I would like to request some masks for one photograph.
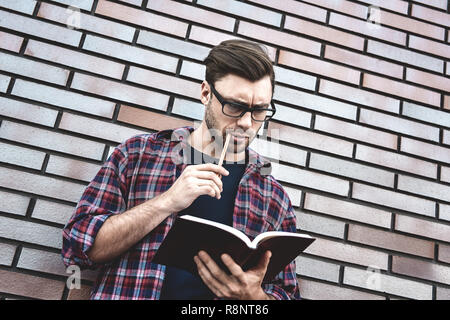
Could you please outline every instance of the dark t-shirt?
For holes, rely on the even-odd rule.
[[[239,184],[246,167],[246,160],[238,163],[224,163],[223,167],[231,173],[227,176],[222,176],[223,189],[220,199],[214,198],[208,195],[201,195],[187,208],[179,212],[178,215],[182,215],[187,214],[226,224],[231,226],[233,219],[234,204]],[[213,294],[203,282],[198,274],[193,274],[184,270],[167,266],[165,277],[160,299],[164,299],[177,300],[181,299],[192,300],[201,299],[203,300],[215,298]],[[218,159],[210,157],[191,147],[191,158],[189,164],[212,163],[218,164]]]

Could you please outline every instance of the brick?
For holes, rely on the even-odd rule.
[[[325,47],[325,58],[340,62],[354,68],[355,67],[363,69],[368,70],[401,79],[403,76],[403,66],[380,59],[361,54],[340,48],[335,47],[327,44]]]
[[[439,218],[442,219],[449,221],[450,221],[450,205],[446,205],[441,203],[439,203]]]
[[[307,193],[305,196],[304,208],[310,210],[321,213],[338,217],[344,219],[361,222],[385,228],[390,228],[391,222],[391,213],[389,212],[350,202],[323,196],[311,193]]]
[[[430,285],[415,281],[405,279],[390,275],[379,273],[370,272],[366,270],[357,269],[352,267],[344,267],[344,284],[387,293],[396,295],[398,296],[421,300],[432,300],[432,286]],[[379,288],[376,283],[372,283],[375,275],[379,281]]]
[[[0,265],[2,265],[11,266],[12,264],[16,249],[16,246],[7,244],[0,243]]]
[[[49,40],[51,40],[72,46],[77,46],[79,45],[82,33],[80,31],[74,30],[46,22],[3,11],[0,11],[0,26],[29,35],[31,35]]]
[[[285,122],[308,128],[310,127],[311,119],[311,113],[302,111],[294,108],[292,108],[276,103],[275,105],[277,110],[273,119],[276,120]]]
[[[253,140],[253,141],[249,147],[265,157],[269,157],[273,159],[292,163],[298,165],[305,166],[306,160],[307,152],[299,149],[281,144],[277,141],[268,141],[265,139],[257,138]]]
[[[188,24],[177,20],[168,18],[152,13],[138,9],[104,0],[100,0],[97,5],[95,13],[98,15],[102,15],[111,18],[130,23],[138,26],[160,31],[166,33],[185,38]]]
[[[13,118],[35,123],[46,126],[53,127],[56,121],[56,118],[58,114],[58,111],[52,109],[46,108],[31,104],[16,100],[5,98],[7,97],[0,97],[0,115],[7,116]]]
[[[441,173],[440,180],[444,182],[450,183],[450,167],[441,166]]]
[[[269,0],[249,0],[251,2],[282,11],[289,14],[293,14],[308,18],[314,20],[322,22],[326,21],[327,10],[311,5],[305,3],[301,3],[294,0],[285,0],[282,2],[273,1]]]
[[[450,96],[444,96],[444,109],[446,109],[450,110]]]
[[[344,99],[349,101],[371,107],[390,112],[395,113],[399,113],[399,100],[388,97],[383,95],[377,94],[371,92],[348,86],[340,84],[339,83],[321,79],[319,88],[319,92],[328,95],[332,97]]]
[[[413,100],[438,107],[440,106],[440,94],[432,91],[420,88],[419,87],[388,79],[376,76],[369,74],[364,74],[363,85],[364,87],[369,88],[387,93],[408,99]]]
[[[115,41],[90,35],[87,35],[83,45],[83,49],[123,60],[127,63],[131,62],[149,67],[160,69],[166,71],[175,73],[178,63],[178,59],[170,56],[155,52],[145,49]]]
[[[53,66],[21,57],[16,56],[0,52],[0,69],[5,72],[8,72],[52,83],[60,85],[65,85],[67,81],[69,75],[69,71],[65,69],[58,67]]]
[[[0,291],[11,294],[33,298],[37,299],[52,300],[61,300],[65,285],[65,281],[59,281],[22,273],[4,270],[0,270],[0,277],[2,280],[0,283]]]
[[[393,256],[392,267],[392,271],[396,273],[407,275],[418,278],[429,280],[446,284],[450,283],[450,267],[438,264],[410,258],[397,256]]]
[[[348,157],[352,157],[353,147],[353,143],[334,138],[309,131],[283,125],[273,122],[269,122],[269,136],[273,135],[276,132],[278,139],[284,141],[305,147],[324,151]],[[272,131],[277,130],[279,131]]]
[[[111,61],[75,51],[33,40],[29,40],[25,52],[26,56],[27,55],[61,64],[75,68],[102,75],[118,79],[121,79],[124,71],[125,65]]]
[[[381,252],[357,246],[345,243],[324,239],[316,236],[316,240],[304,251],[304,253],[345,262],[366,266],[375,266],[380,269],[385,270],[387,269],[388,258],[388,254]]]
[[[413,0],[416,2],[421,3],[438,8],[445,10],[447,10],[447,0],[431,0],[433,1],[427,0]]]
[[[281,184],[283,188],[287,193],[293,206],[295,207],[299,207],[302,194],[302,191],[298,189],[286,186],[287,185]]]
[[[303,73],[277,66],[274,66],[275,77],[276,81],[280,83],[284,83],[289,85],[298,87],[313,91],[315,90],[317,79],[316,77]]]
[[[0,48],[5,49],[10,51],[19,52],[21,46],[23,41],[23,38],[12,34],[0,31]]]
[[[36,1],[32,0],[24,1],[16,1],[4,0],[0,0],[0,7],[6,8],[23,13],[30,15],[32,14],[36,5]]]
[[[34,169],[39,170],[41,169],[45,157],[45,153],[38,151],[12,145],[0,142],[0,161],[3,162],[16,165]]]
[[[347,1],[343,0],[339,1],[321,0],[303,0],[306,2],[319,6],[348,14],[354,16],[365,19],[367,16],[367,6],[361,5]]]
[[[189,35],[189,39],[214,46],[215,46],[222,42],[222,41],[234,39],[244,39],[228,33],[219,32],[209,29],[196,26],[192,26]],[[264,45],[270,58],[272,62],[275,62],[276,54],[276,48],[272,46],[268,45]]]
[[[339,274],[340,266],[336,264],[331,263],[304,256],[300,256],[296,258],[296,273],[300,275],[332,282],[338,283],[339,279]]]
[[[435,178],[437,174],[437,165],[432,163],[410,157],[400,154],[358,144],[356,151],[356,159],[365,161],[386,167],[392,169],[396,169],[432,178]]]
[[[75,73],[71,86],[74,89],[95,94],[117,100],[125,102],[133,103],[144,106],[165,111],[168,103],[169,97],[165,95],[145,89],[138,88],[133,86],[124,84],[119,82],[101,79],[83,74]]]
[[[444,130],[443,133],[443,143],[449,145],[450,145],[450,131],[448,130]]]
[[[12,94],[21,97],[60,107],[104,117],[111,118],[114,112],[115,105],[113,102],[91,97],[62,89],[58,89],[40,84],[19,79],[17,79],[13,88]],[[54,126],[53,117],[49,115],[53,111],[44,111],[45,109],[41,107],[39,111],[41,117],[37,118],[41,124]],[[43,118],[44,115],[47,119],[47,123]],[[37,116],[37,111],[33,114]],[[32,112],[30,110],[26,112]]]
[[[413,65],[419,67],[437,72],[443,72],[443,61],[439,59],[394,46],[393,46],[376,41],[372,40],[368,40],[367,52],[373,54],[383,57],[389,57],[389,59],[398,61],[407,64]]]
[[[450,187],[444,185],[440,183],[432,182],[421,179],[415,178],[408,176],[403,175],[399,175],[398,180],[398,189],[406,191],[420,195],[429,197],[450,202]]]
[[[149,111],[128,106],[122,105],[120,109],[118,117],[118,121],[124,122],[130,124],[139,126],[157,131],[176,128],[184,126],[193,126],[193,121],[186,120],[177,118],[176,117]]]
[[[1,138],[29,145],[34,147],[38,147],[88,158],[99,160],[103,157],[104,145],[99,143],[83,139],[60,133],[24,125],[7,121],[3,121],[0,127],[0,136]]]
[[[30,198],[25,196],[12,193],[3,191],[0,191],[0,211],[14,214],[18,215],[25,216],[29,205]]]
[[[357,33],[376,38],[404,46],[406,43],[406,33],[404,32],[398,31],[391,28],[379,25],[375,26],[367,20],[356,19],[348,16],[335,13],[330,13],[330,19],[329,24],[346,30],[350,30]]]
[[[184,116],[191,118],[195,120],[202,120],[204,116],[204,108],[205,108],[203,104],[179,98],[175,98],[174,103],[172,109],[172,113]]]
[[[26,248],[25,246],[22,250],[17,266],[18,268],[42,272],[52,274],[64,276],[69,276],[71,272],[66,272],[66,268],[62,260],[60,253],[55,253],[36,249]],[[80,272],[81,279],[94,281],[97,273],[98,272],[90,270],[84,270]]]
[[[353,183],[352,198],[378,204],[384,206],[412,212],[428,216],[434,217],[435,213],[435,202],[397,192],[392,191],[357,183]]]
[[[317,115],[315,119],[314,128],[316,130],[322,131],[345,137],[352,139],[363,141],[369,143],[378,145],[393,149],[397,149],[397,136],[393,134],[388,133],[343,121]],[[364,110],[362,108],[361,114]]]
[[[378,0],[362,0],[361,2],[367,3],[373,6],[379,7],[402,13],[406,15],[408,14],[408,3],[400,0],[392,0],[388,1]]]
[[[355,106],[328,98],[285,87],[286,86],[277,85],[272,99],[291,104],[297,107],[302,107],[311,110],[313,110],[352,120],[356,120],[356,112],[357,108]]]
[[[7,90],[9,85],[11,77],[0,74],[0,92],[6,93]]]
[[[449,23],[450,15],[446,13],[419,5],[415,4],[412,4],[412,6],[411,13],[412,17],[416,17],[427,21],[430,21],[436,24],[439,24],[445,27],[449,25]]]
[[[62,244],[61,229],[56,227],[48,226],[37,223],[21,220],[1,216],[0,219],[0,233],[1,237],[24,242],[60,249]]]
[[[407,233],[424,237],[443,241],[450,242],[450,225],[445,225],[441,223],[420,219],[398,214],[395,220],[395,230],[401,231]]]
[[[81,284],[80,289],[74,288],[69,290],[68,297],[67,295],[67,300],[90,300],[91,293],[92,289],[92,286]],[[127,0],[125,1],[129,1],[131,0]],[[125,0],[121,0],[123,1]]]
[[[310,22],[306,20],[295,18],[288,15],[285,20],[284,28],[290,30],[327,41],[337,43],[344,46],[361,51],[364,49],[364,38],[345,32],[337,30],[337,29],[324,26],[317,23]]]
[[[443,262],[450,263],[450,246],[442,244],[439,244],[438,247],[438,260]]]
[[[246,22],[241,21],[239,25],[238,34],[255,39],[267,42],[271,44],[292,49],[318,56],[320,55],[321,46],[320,42],[314,41],[294,35],[283,32],[270,28],[264,27]]]
[[[131,42],[134,36],[135,28],[122,24],[110,21],[109,20],[93,16],[89,14],[79,13],[79,30],[85,30],[126,41]],[[71,19],[71,17],[74,13],[70,10],[56,6],[50,5],[42,2],[38,15],[38,16],[48,20],[56,21],[63,24],[67,24]]]
[[[383,296],[373,294],[348,288],[335,285],[331,285],[323,282],[317,282],[309,280],[303,279],[299,279],[300,290],[302,298],[314,300],[386,300]]]
[[[450,300],[450,289],[446,288],[438,287],[437,285],[436,290],[436,300]]]
[[[297,185],[345,196],[348,194],[349,186],[348,181],[309,171],[275,163],[272,163],[272,174],[275,178],[285,182]]]
[[[392,250],[420,256],[432,259],[434,258],[434,242],[419,239],[394,233],[389,231],[384,231],[353,224],[349,224],[348,240],[377,247],[384,249]]]
[[[150,47],[150,48],[159,50],[202,61],[208,54],[210,50],[209,48],[204,46],[165,36],[152,32],[141,30],[138,37],[137,42],[139,44]]]
[[[410,68],[406,68],[406,80],[427,86],[433,88],[444,91],[450,91],[450,81],[448,77],[440,76],[435,75],[430,73]]]
[[[408,102],[403,102],[402,115],[433,124],[447,127],[450,126],[450,114],[445,112],[416,104]]]
[[[120,125],[75,115],[68,113],[63,113],[59,127],[60,129],[71,131],[98,138],[112,141],[120,143],[121,142],[132,136],[144,133],[145,131],[133,129]]]
[[[69,219],[75,210],[75,206],[71,206],[41,199],[37,199],[32,214],[32,218],[53,222],[58,223],[64,225],[69,221]]]
[[[408,44],[409,48],[410,48],[430,53],[435,55],[444,57],[448,59],[450,59],[450,54],[448,50],[448,45],[421,37],[410,35]]]
[[[445,29],[428,23],[423,22],[407,17],[397,14],[384,11],[380,15],[380,22],[382,25],[386,25],[401,29],[407,31],[421,35],[442,40],[444,41]]]
[[[423,124],[413,121],[407,120],[397,116],[393,116],[382,113],[364,109],[361,109],[360,115],[359,122],[386,129],[394,132],[399,133],[410,135],[428,140],[439,142],[439,128]]]
[[[182,63],[180,71],[180,75],[192,78],[198,80],[202,81],[205,78],[206,66],[198,63],[185,60],[183,60]]]
[[[89,182],[93,179],[100,168],[100,165],[93,164],[80,161],[57,156],[51,155],[49,161],[47,165],[46,172],[49,173],[61,176]]]
[[[147,3],[147,8],[149,9],[167,14],[173,16],[178,19],[190,20],[190,21],[206,25],[220,29],[232,32],[234,28],[235,19],[230,17],[189,5],[175,2],[175,1],[154,0]],[[233,11],[235,7],[239,7],[239,5],[235,5],[229,1],[226,3],[222,2],[212,8],[222,11]],[[198,4],[207,6],[207,4],[198,1]],[[246,11],[240,11],[241,13]]]
[[[163,90],[168,90],[172,93],[178,94],[190,97],[196,99],[200,99],[200,84],[192,81],[187,80],[140,68],[131,66],[128,73],[127,80],[131,82],[138,83],[147,86]]]
[[[344,238],[345,223],[344,222],[329,218],[303,212],[298,211],[296,212],[297,220],[297,229],[299,229],[303,232],[310,232],[331,237],[342,239]]]
[[[342,176],[349,178],[365,181],[389,187],[394,187],[394,173],[348,161],[342,160],[334,157],[330,157],[315,153],[311,153],[309,165],[310,168]]]
[[[450,162],[450,149],[448,148],[438,146],[411,139],[402,136],[401,141],[401,151],[412,154],[431,159],[448,163]]]
[[[319,75],[336,79],[354,84],[359,84],[360,72],[357,70],[345,67],[328,62],[318,59],[305,56],[282,50],[280,50],[279,60],[279,64],[289,66],[295,68],[299,70],[311,72]]]
[[[89,11],[93,8],[92,7],[94,0],[51,0],[51,1],[60,3],[68,5],[71,7],[77,7],[77,8]]]

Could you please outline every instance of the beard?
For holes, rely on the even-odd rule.
[[[212,110],[211,105],[211,99],[206,107],[205,114],[205,121],[206,125],[215,144],[218,150],[222,150],[226,139],[227,133],[232,133],[244,135],[249,136],[242,142],[235,140],[232,136],[228,146],[228,151],[236,154],[244,152],[248,147],[252,140],[255,138],[256,134],[251,130],[244,131],[243,129],[237,128],[224,128],[219,132],[219,122],[217,118]]]

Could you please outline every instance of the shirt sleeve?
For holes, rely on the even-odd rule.
[[[297,277],[296,274],[296,268],[295,259],[291,263],[286,266],[284,270],[277,275],[274,280],[269,283],[263,284],[263,289],[266,293],[271,295],[278,300],[287,300],[300,299],[300,295]],[[283,215],[282,223],[279,228],[279,231],[296,232],[296,216],[290,200],[285,191],[281,188],[283,194],[280,203],[276,205],[278,212]]]
[[[121,213],[126,210],[127,184],[126,174],[128,161],[126,144],[124,143],[116,147],[108,159],[102,166],[94,178],[86,188],[79,201],[72,216],[66,225],[63,230],[62,259],[66,266],[75,264],[83,268],[96,269],[99,265],[90,260],[87,253],[94,243],[96,235],[103,224],[110,216]]]

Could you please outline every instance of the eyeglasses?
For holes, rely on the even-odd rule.
[[[250,108],[243,104],[235,102],[230,101],[226,101],[216,90],[212,84],[210,84],[211,90],[221,104],[222,106],[222,113],[230,117],[237,118],[241,117],[247,112],[251,112],[251,117],[254,121],[261,122],[267,121],[271,119],[274,115],[276,111],[275,105],[272,100],[270,103],[271,108],[267,108],[261,107],[256,106],[252,108]]]

